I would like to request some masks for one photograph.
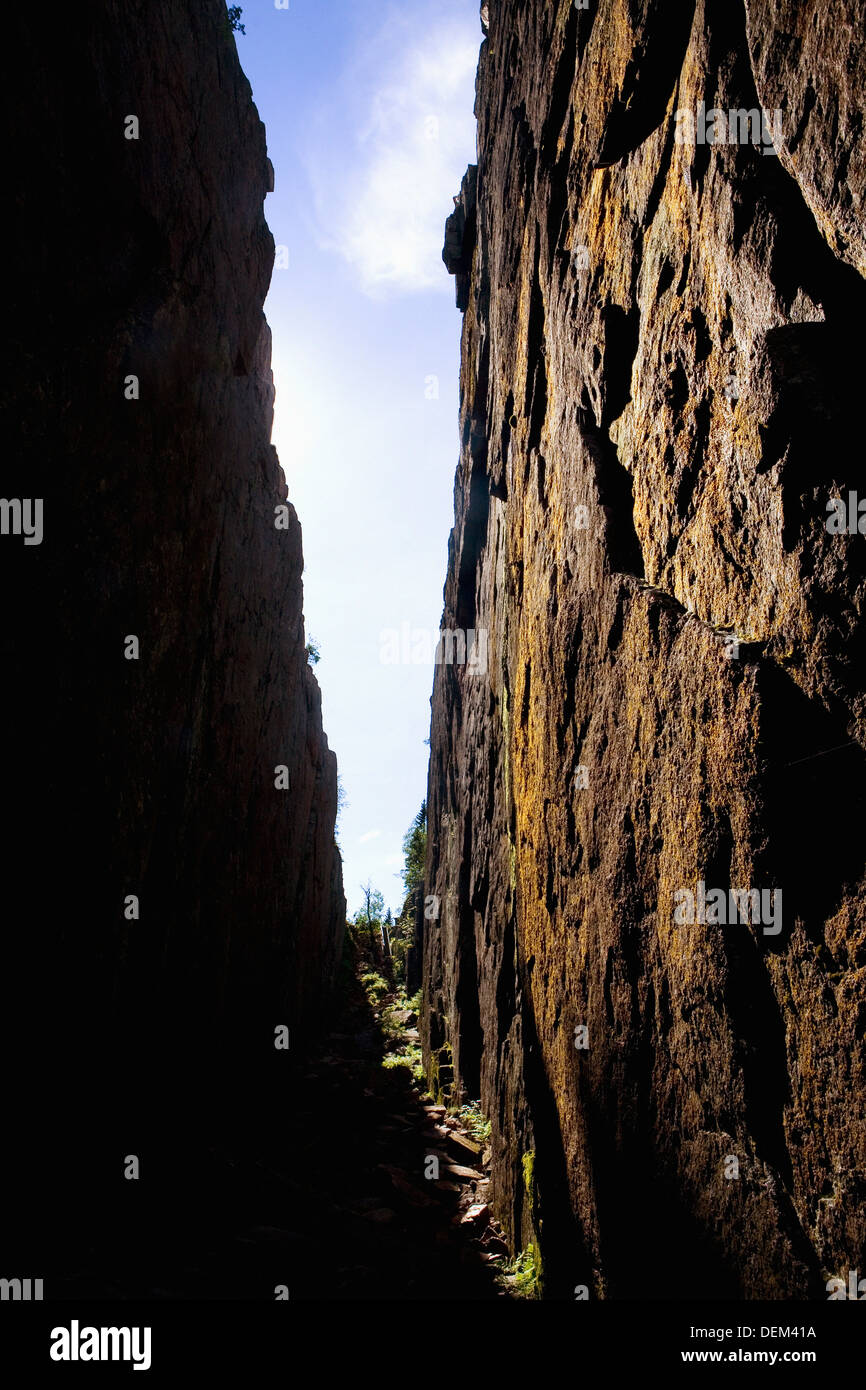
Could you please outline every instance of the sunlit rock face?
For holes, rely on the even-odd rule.
[[[448,250],[458,274],[469,260],[462,342],[461,446],[442,626],[487,631],[487,670],[440,664],[433,693],[426,894],[439,901],[438,920],[425,922],[424,1052],[433,1082],[479,1098],[493,1125],[494,1202],[516,1249],[537,1246],[549,1295],[605,1297],[826,1297],[825,1280],[861,1265],[866,1222],[863,1110],[866,950],[863,886],[866,507],[859,344],[864,319],[862,6],[851,3],[524,3],[496,0],[479,58],[477,203],[474,244]]]
[[[0,635],[6,716],[3,759],[4,1055],[7,1059],[8,1192],[21,1193],[47,1164],[53,1196],[36,1204],[59,1233],[95,1183],[101,1212],[125,1152],[148,1154],[212,1087],[224,1118],[233,1114],[224,1068],[243,1055],[243,1088],[253,1094],[274,1057],[275,1027],[288,1027],[293,1050],[319,1022],[340,955],[345,908],[335,842],[336,767],[322,730],[319,690],[304,653],[301,531],[270,438],[273,398],[269,334],[262,311],[275,254],[262,206],[272,179],[264,135],[221,0],[181,0],[168,6],[66,6],[49,16],[21,5],[7,18],[6,39],[15,57],[2,94],[8,151],[6,231],[13,237],[4,293],[4,498],[44,499],[42,544],[0,535],[4,614]],[[165,1167],[176,1193],[187,1179]]]

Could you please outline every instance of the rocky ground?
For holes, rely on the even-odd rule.
[[[292,1105],[297,1135],[292,1172],[284,1179],[296,1192],[293,1214],[295,1268],[290,1291],[291,1298],[484,1299],[508,1296],[509,1276],[504,1272],[508,1249],[487,1205],[489,1152],[444,1105],[435,1105],[416,1082],[408,1066],[382,1067],[382,1058],[417,1043],[416,1017],[410,1010],[396,1011],[392,994],[371,1005],[356,978],[349,983],[339,1030],[328,1035],[318,1055],[298,1068],[293,1083]],[[381,1027],[387,1009],[392,1030],[395,1018],[403,1027],[403,1038]]]
[[[234,1078],[230,1092],[215,1067],[206,1112],[189,1096],[187,1111],[164,1116],[165,1142],[142,1153],[140,1182],[113,1182],[105,1194],[105,1220],[84,1219],[74,1254],[46,1271],[46,1297],[61,1298],[274,1300],[287,1294],[290,1300],[491,1300],[522,1291],[521,1270],[507,1267],[507,1246],[487,1206],[489,1150],[458,1119],[424,1093],[411,1070],[417,1050],[416,1014],[393,994],[379,996],[374,1006],[347,961],[336,1030],[304,1049],[295,1041],[265,1085],[250,1073],[245,1096]],[[405,1051],[407,1065],[393,1065]]]

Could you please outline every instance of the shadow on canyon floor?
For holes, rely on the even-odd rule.
[[[200,1089],[176,1081],[161,1110],[158,1140],[149,1126],[139,1182],[111,1181],[95,1201],[84,1200],[58,1224],[65,1253],[46,1267],[46,1297],[65,1298],[274,1300],[283,1285],[290,1300],[476,1300],[508,1297],[490,1262],[498,1241],[485,1219],[464,1219],[471,1200],[483,1208],[484,1175],[457,1175],[444,1166],[438,1186],[424,1179],[425,1157],[435,1146],[448,1150],[449,1130],[432,1135],[444,1112],[425,1102],[407,1067],[382,1068],[387,1045],[373,1009],[353,970],[346,968],[336,1028],[306,1058],[284,1053],[264,1085],[238,1073],[226,1084],[220,1068],[203,1066]],[[443,1166],[456,1160],[442,1151]]]

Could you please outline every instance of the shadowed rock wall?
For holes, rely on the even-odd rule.
[[[453,1065],[455,1087],[477,1097],[493,1123],[494,1203],[516,1246],[540,1248],[546,1293],[568,1297],[583,1283],[592,1297],[826,1297],[825,1280],[864,1266],[864,1034],[866,1027],[864,628],[866,538],[827,529],[829,498],[866,497],[862,428],[864,4],[590,0],[589,6],[495,0],[478,66],[478,160],[449,224],[445,254],[463,309],[461,435],[443,626],[488,633],[487,672],[444,663],[435,670],[426,893],[440,897],[439,922],[426,924],[424,1046],[431,1077]],[[761,921],[674,921],[700,883],[709,890],[769,889]]]
[[[322,730],[319,688],[304,655],[301,530],[292,505],[278,518],[287,488],[270,439],[273,398],[269,334],[262,311],[275,253],[262,208],[274,174],[222,0],[178,0],[159,6],[103,2],[41,14],[24,5],[8,18],[2,121],[8,145],[6,229],[13,237],[4,293],[3,497],[44,500],[42,544],[0,535],[4,726],[3,1053],[8,1068],[6,1190],[20,1195],[24,1270],[31,1271],[40,1220],[52,1225],[44,1249],[53,1250],[88,1213],[88,1193],[101,1213],[121,1182],[124,1154],[141,1152],[143,1172],[154,1177],[154,1148],[180,1153],[179,1130],[213,1102],[225,1118],[238,1096],[269,1092],[276,1025],[286,1024],[295,1049],[320,1016],[340,956],[345,906],[335,840],[336,764]],[[179,1160],[162,1188],[180,1194],[196,1185]],[[125,659],[130,635],[139,639],[138,660]],[[287,768],[288,790],[275,787],[279,766]],[[153,1185],[136,1210],[153,1212]]]

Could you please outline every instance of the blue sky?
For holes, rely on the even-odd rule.
[[[336,753],[347,802],[338,825],[349,911],[361,905],[360,885],[369,877],[395,911],[401,902],[401,841],[426,792],[432,661],[387,661],[381,634],[398,631],[407,656],[434,645],[440,622],[458,445],[459,314],[454,304],[454,283],[440,260],[445,221],[467,164],[475,161],[474,79],[481,33],[476,0],[290,0],[288,9],[277,9],[274,0],[246,0],[236,46],[267,133],[276,190],[266,198],[266,216],[287,268],[275,268],[265,312],[272,328],[276,401],[273,439],[304,530],[306,627],[319,646],[325,730]]]

